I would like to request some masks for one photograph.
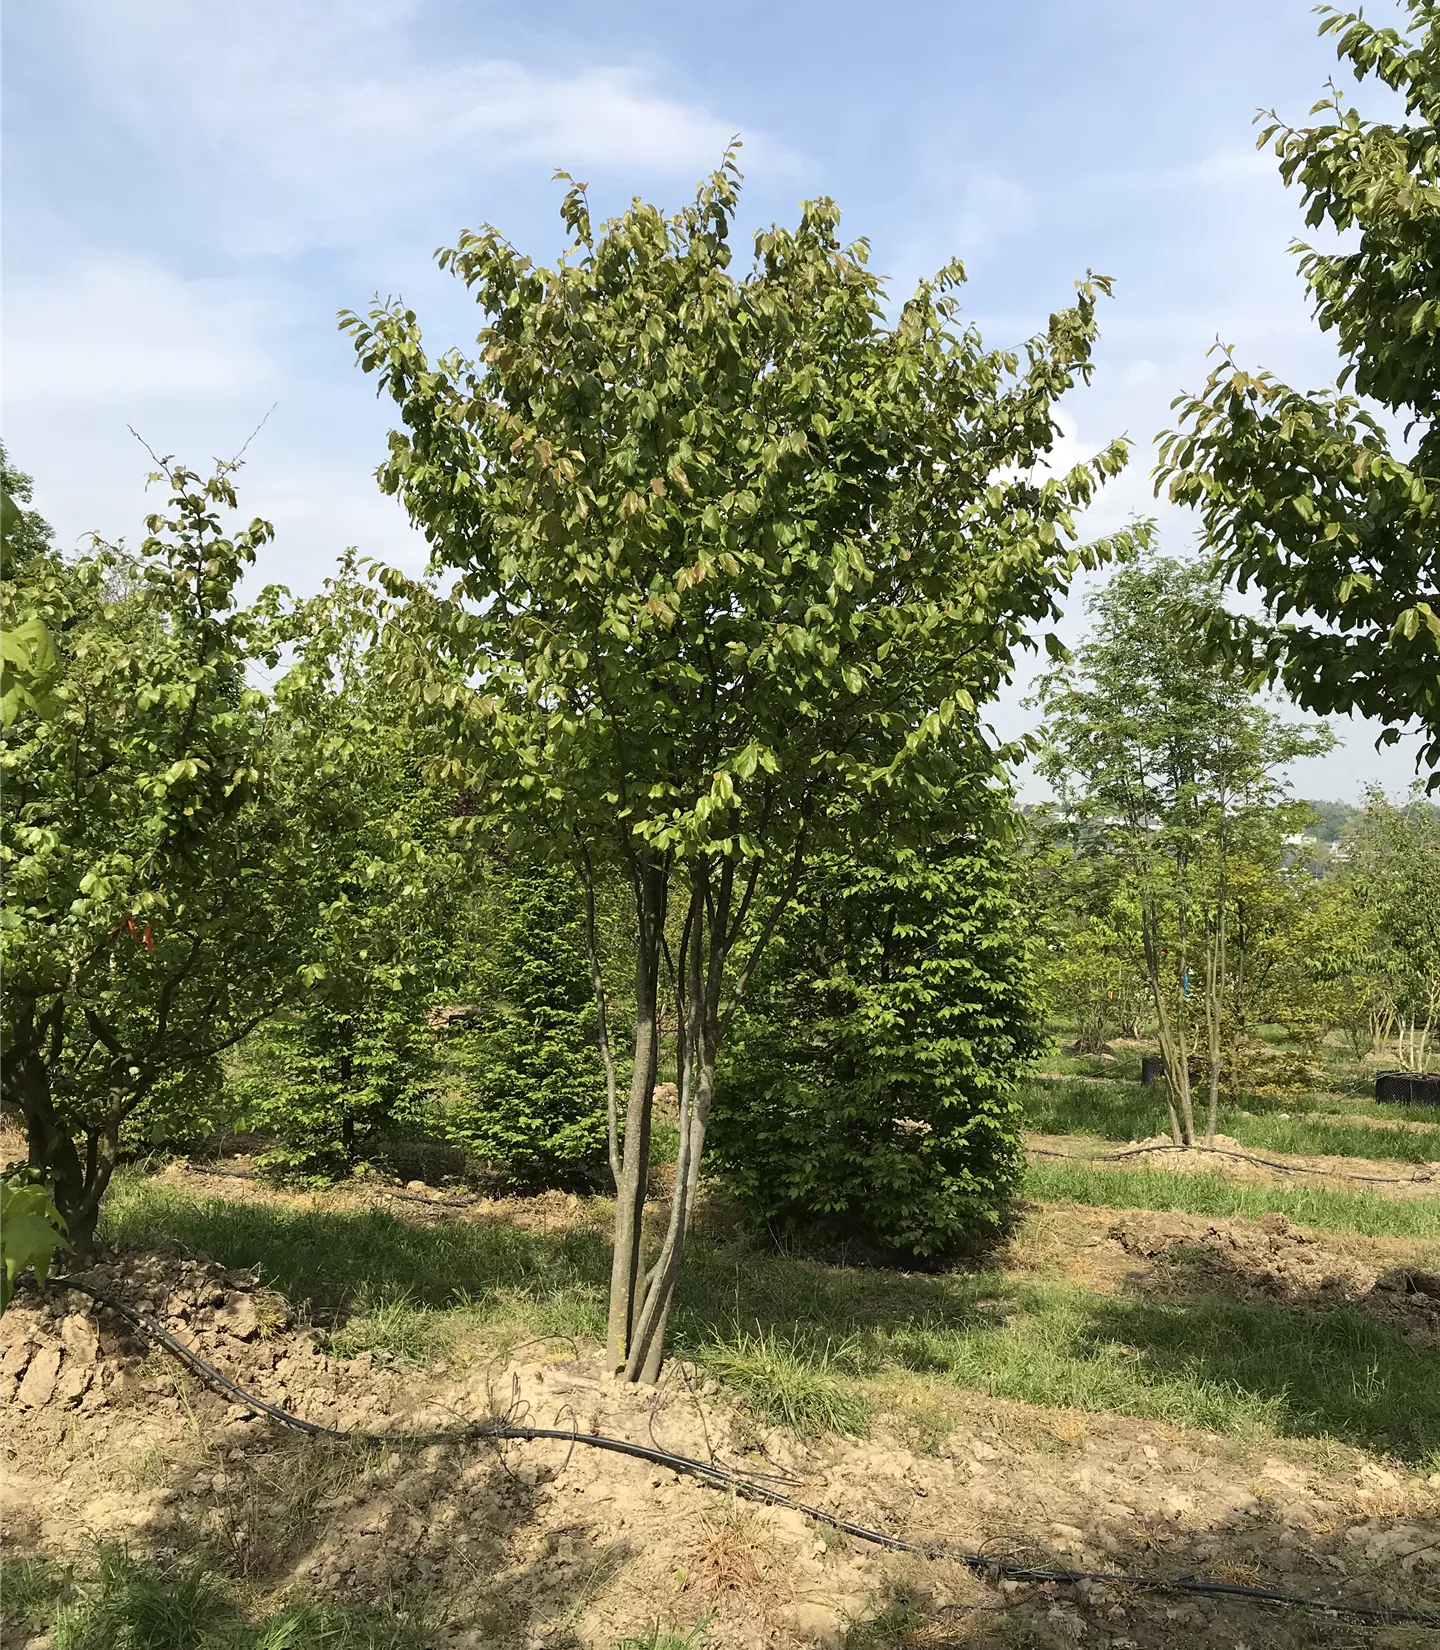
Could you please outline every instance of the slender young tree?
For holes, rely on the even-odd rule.
[[[1326,728],[1287,725],[1255,699],[1250,681],[1204,652],[1194,639],[1220,609],[1219,588],[1198,568],[1157,557],[1121,567],[1091,603],[1096,627],[1074,657],[1044,677],[1039,694],[1047,719],[1040,771],[1055,785],[1087,851],[1107,856],[1136,911],[1139,937],[1165,1062],[1170,1132],[1176,1146],[1199,1142],[1189,1066],[1202,1034],[1209,1068],[1204,1140],[1209,1145],[1216,1131],[1231,918],[1230,871],[1245,837],[1259,829],[1284,790],[1279,775],[1292,760],[1328,749],[1334,740]]]
[[[1062,476],[1046,472],[1057,399],[1090,373],[1098,277],[1018,355],[990,350],[957,320],[958,263],[921,285],[888,324],[864,243],[842,244],[830,201],[803,204],[797,227],[760,233],[750,269],[731,272],[738,173],[732,156],[675,217],[639,202],[597,232],[582,187],[571,187],[561,209],[574,243],[554,267],[540,269],[487,227],[439,257],[473,291],[484,317],[477,359],[426,356],[415,314],[397,303],[345,318],[361,360],[401,409],[380,478],[430,538],[436,568],[457,581],[444,594],[389,572],[383,582],[409,613],[394,665],[483,803],[479,819],[568,848],[590,905],[603,867],[621,866],[633,894],[635,1031],[624,1116],[617,1097],[624,1071],[608,1038],[608,996],[590,923],[593,978],[610,1101],[610,1158],[618,1192],[608,1330],[609,1361],[631,1379],[655,1377],[697,1188],[719,1047],[837,793],[903,814],[906,796],[934,797],[979,760],[978,706],[995,692],[1031,627],[1050,619],[1073,571],[1111,555],[1118,541],[1082,545],[1072,515],[1125,460],[1119,442]],[[679,1151],[669,1217],[658,1254],[642,1252],[663,975],[678,1005]]]

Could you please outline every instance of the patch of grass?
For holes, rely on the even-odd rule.
[[[1383,1115],[1373,1102],[1307,1096],[1278,1098],[1244,1095],[1237,1104],[1221,1105],[1221,1131],[1252,1148],[1302,1155],[1337,1155],[1424,1163],[1440,1152],[1440,1143],[1433,1134],[1383,1124],[1435,1120],[1421,1115],[1437,1108],[1404,1107]],[[1067,1081],[1032,1081],[1024,1085],[1022,1100],[1027,1128],[1046,1133],[1093,1135],[1109,1141],[1131,1141],[1167,1132],[1164,1096],[1158,1089],[1145,1090],[1135,1081],[1074,1077]],[[1354,1123],[1308,1121],[1309,1116],[1356,1117]]]
[[[452,1339],[443,1318],[433,1310],[417,1305],[407,1290],[383,1289],[375,1290],[363,1283],[351,1303],[351,1314],[344,1326],[329,1337],[329,1351],[347,1359],[367,1350],[384,1362],[422,1365],[433,1361],[449,1349]]]
[[[862,1348],[854,1338],[838,1344],[830,1337],[821,1342],[798,1332],[784,1336],[773,1328],[754,1333],[742,1331],[702,1347],[698,1359],[709,1374],[740,1392],[753,1414],[807,1436],[828,1432],[852,1437],[864,1432],[870,1417],[869,1403],[846,1384],[845,1376],[854,1376]]]
[[[88,1581],[77,1583],[73,1601],[59,1605],[51,1622],[54,1650],[167,1650],[235,1643],[238,1610],[221,1579],[201,1564],[159,1562],[142,1566],[118,1548],[102,1547],[98,1553],[98,1573]]]
[[[74,1574],[71,1568],[43,1558],[13,1558],[5,1561],[0,1592],[0,1617],[7,1627],[38,1631],[51,1620],[58,1605],[71,1595]]]
[[[120,1547],[98,1547],[91,1572],[77,1579],[73,1571],[39,1560],[15,1561],[5,1566],[5,1621],[50,1631],[53,1650],[323,1650],[422,1650],[434,1640],[424,1623],[392,1610],[355,1610],[328,1603],[313,1603],[257,1616],[243,1607],[232,1587],[206,1565],[185,1561],[137,1561]]]
[[[880,1611],[872,1617],[852,1626],[845,1639],[845,1650],[901,1650],[931,1621],[931,1615],[911,1587],[891,1583]]]
[[[1440,1445],[1440,1385],[1433,1378],[1434,1354],[1356,1315],[1216,1297],[1169,1302],[1094,1294],[1071,1285],[988,1272],[931,1276],[831,1266],[699,1241],[688,1258],[675,1325],[675,1350],[707,1363],[707,1349],[735,1344],[735,1324],[749,1324],[748,1355],[721,1378],[755,1382],[759,1395],[808,1392],[807,1377],[820,1376],[844,1392],[865,1398],[868,1378],[876,1402],[893,1409],[895,1373],[924,1376],[927,1399],[942,1403],[945,1384],[1050,1408],[1148,1417],[1243,1437],[1326,1438],[1419,1462]]]
[[[1385,1198],[1358,1190],[1336,1190],[1329,1186],[1256,1184],[1228,1180],[1221,1174],[1094,1166],[1076,1162],[1042,1161],[1030,1165],[1025,1182],[1026,1195],[1039,1200],[1074,1202],[1102,1207],[1180,1211],[1205,1215],[1255,1218],[1264,1213],[1280,1213],[1299,1225],[1330,1231],[1348,1231],[1365,1235],[1440,1240],[1440,1198]]]
[[[584,1299],[602,1298],[609,1270],[607,1245],[598,1232],[573,1230],[560,1234],[529,1233],[507,1219],[463,1220],[423,1226],[382,1210],[338,1211],[217,1198],[121,1172],[106,1197],[101,1237],[149,1248],[175,1241],[227,1265],[251,1267],[297,1304],[308,1300],[329,1307],[355,1307],[364,1291],[369,1301],[406,1298],[417,1308],[444,1308],[463,1303],[476,1310],[496,1301],[552,1302],[567,1294]]]
[[[1326,1437],[1419,1462],[1440,1446],[1440,1394],[1433,1380],[1433,1355],[1350,1313],[1298,1313],[1273,1306],[1216,1299],[1180,1304],[1095,1295],[1058,1286],[1032,1286],[1016,1292],[1002,1330],[947,1330],[924,1326],[896,1329],[878,1337],[878,1348],[893,1364],[927,1374],[942,1373],[966,1388],[1031,1404],[1147,1417],[1244,1436]]]
[[[614,1650],[697,1650],[706,1637],[713,1616],[707,1616],[685,1632],[674,1626],[663,1626],[658,1619],[652,1621],[639,1633],[614,1639]]]

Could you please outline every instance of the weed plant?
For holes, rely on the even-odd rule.
[[[12,1561],[6,1564],[3,1610],[6,1628],[32,1633],[48,1631],[51,1650],[318,1650],[421,1650],[432,1641],[425,1624],[393,1610],[360,1610],[319,1602],[259,1615],[246,1611],[233,1588],[206,1565],[185,1561],[137,1561],[121,1548],[101,1545],[85,1572],[37,1559]]]
[[[706,1371],[742,1394],[752,1412],[773,1424],[782,1425],[802,1436],[830,1433],[852,1436],[864,1433],[870,1418],[870,1405],[846,1380],[862,1372],[866,1359],[859,1337],[817,1339],[802,1332],[785,1334],[773,1328],[753,1333],[743,1330],[705,1345],[698,1356]]]
[[[699,1650],[705,1640],[712,1617],[707,1616],[685,1632],[674,1626],[663,1626],[658,1619],[650,1621],[643,1630],[636,1634],[617,1638],[613,1642],[615,1650]]]

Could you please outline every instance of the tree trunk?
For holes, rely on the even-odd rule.
[[[1157,1018],[1158,1034],[1166,1071],[1165,1090],[1172,1143],[1177,1147],[1193,1143],[1189,1135],[1183,1137],[1177,1103],[1179,1096],[1178,1082],[1184,1080],[1188,1097],[1188,1067],[1184,1062],[1183,1038],[1178,1044],[1173,1033],[1161,976],[1162,952],[1159,924],[1149,897],[1142,894],[1141,914],[1142,938],[1148,981]]]
[[[663,867],[648,861],[640,863],[636,873],[637,928],[635,985],[636,1015],[634,1055],[616,1205],[607,1335],[607,1363],[614,1372],[624,1370],[629,1360],[635,1318],[643,1245],[643,1216],[648,1176],[653,1098],[659,1051],[658,1020],[658,990],[667,875]]]
[[[1225,877],[1223,871],[1216,920],[1216,932],[1207,957],[1207,1038],[1210,1064],[1205,1139],[1206,1148],[1213,1146],[1218,1124],[1218,1107],[1222,1026],[1227,980],[1227,918]]]
[[[54,1204],[65,1222],[67,1239],[80,1256],[92,1255],[100,1201],[110,1177],[113,1161],[100,1157],[98,1137],[91,1137],[85,1160],[67,1130],[60,1124],[53,1107],[48,1066],[38,1049],[29,1048],[7,1054],[7,1087],[21,1111],[27,1131],[27,1163],[51,1185]]]
[[[628,1379],[654,1382],[658,1377],[665,1336],[699,1182],[699,1171],[712,1097],[718,1037],[719,986],[725,959],[723,936],[729,921],[729,875],[725,875],[718,909],[710,909],[709,878],[702,869],[693,879],[682,950],[677,1039],[677,1074],[680,1080],[679,1131],[675,1181],[666,1236],[641,1298],[625,1373]]]

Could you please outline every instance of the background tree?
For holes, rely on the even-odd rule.
[[[1058,819],[1048,804],[1027,817],[1026,844],[1032,886],[1037,899],[1036,920],[1044,939],[1037,965],[1040,990],[1051,1013],[1074,1030],[1074,1052],[1102,1055],[1114,1037],[1139,1038],[1151,1012],[1151,997],[1143,957],[1135,942],[1135,924],[1123,884],[1107,874],[1076,838],[1073,821]]]
[[[1376,1030],[1394,1037],[1397,1059],[1406,1070],[1428,1071],[1440,1018],[1440,812],[1423,801],[1416,790],[1405,807],[1393,805],[1378,788],[1367,793],[1364,810],[1346,831],[1345,844],[1349,854],[1345,877],[1370,925],[1369,967],[1378,987],[1384,1018]]]
[[[584,914],[570,868],[496,861],[489,868],[479,919],[484,925],[484,950],[469,986],[483,1008],[479,1026],[456,1040],[451,1057],[464,1067],[457,1098],[448,1109],[445,1126],[449,1136],[522,1186],[595,1184],[604,1174],[607,1152],[606,1080],[597,1047],[596,1012],[585,941]]]
[[[842,245],[831,202],[804,204],[798,227],[760,233],[750,271],[730,273],[737,175],[729,158],[686,209],[671,218],[640,202],[596,234],[581,187],[566,194],[562,213],[575,242],[555,268],[539,269],[487,227],[440,257],[474,292],[485,318],[477,361],[425,355],[415,314],[395,304],[346,321],[360,358],[402,410],[380,478],[430,538],[436,566],[459,576],[450,595],[386,574],[389,591],[408,602],[411,651],[396,656],[483,801],[482,816],[514,836],[568,849],[590,896],[605,862],[623,868],[633,897],[635,1035],[623,1135],[613,1100],[610,1156],[618,1192],[608,1337],[609,1360],[633,1379],[656,1374],[698,1178],[719,1049],[769,935],[748,920],[758,907],[778,916],[799,888],[828,799],[934,797],[976,766],[977,714],[1075,569],[1111,552],[1079,544],[1071,515],[1124,460],[1119,444],[1060,477],[1039,469],[1055,438],[1054,403],[1090,370],[1097,281],[1018,356],[985,350],[975,330],[956,330],[958,264],[922,285],[887,326],[864,244]],[[659,1041],[657,1009],[671,897],[681,906],[672,972],[678,1000],[679,1156],[669,1222],[654,1264],[644,1265],[642,1229]],[[606,985],[596,969],[597,1016],[612,1097],[621,1076],[608,1042]]]
[[[260,521],[229,537],[218,512],[236,507],[228,465],[206,482],[179,466],[169,469],[170,513],[153,515],[138,556],[105,545],[68,563],[47,552],[34,554],[3,587],[3,626],[30,642],[5,691],[0,767],[5,796],[0,848],[3,871],[3,1102],[27,1129],[30,1164],[54,1182],[55,1200],[74,1245],[86,1248],[124,1136],[155,1122],[166,1106],[218,1080],[218,1058],[279,1004],[293,983],[315,915],[326,862],[324,820],[302,812],[275,755],[266,697],[247,680],[253,663],[275,664],[268,607],[237,609],[235,587],[271,530]]]
[[[1171,1135],[1177,1145],[1198,1143],[1189,1066],[1203,1036],[1209,1071],[1205,1140],[1212,1141],[1217,1124],[1225,1004],[1229,988],[1233,866],[1273,825],[1273,808],[1284,792],[1277,776],[1293,759],[1330,748],[1329,730],[1288,726],[1255,700],[1248,680],[1196,647],[1189,619],[1221,612],[1218,588],[1200,569],[1158,556],[1122,567],[1089,604],[1097,625],[1073,658],[1042,679],[1039,697],[1047,718],[1040,770],[1055,786],[1085,852],[1101,857],[1117,896],[1134,900],[1140,943],[1164,1056]]]
[[[903,1264],[935,1264],[996,1234],[1023,1172],[1016,1077],[1046,1040],[1034,980],[1035,945],[1006,797],[969,795],[916,835],[918,846],[879,837],[858,858],[826,852],[805,869],[804,895],[789,904],[722,1057],[712,1129],[716,1169],[751,1221],[776,1237],[816,1237]]]
[[[1440,185],[1440,14],[1430,0],[1406,0],[1410,26],[1402,33],[1323,5],[1321,32],[1336,35],[1339,54],[1360,80],[1373,74],[1403,97],[1405,119],[1368,121],[1333,92],[1311,112],[1327,118],[1299,129],[1271,120],[1259,142],[1274,143],[1284,181],[1301,189],[1308,224],[1339,231],[1347,249],[1328,253],[1298,242],[1295,247],[1320,327],[1335,334],[1344,364],[1335,389],[1302,394],[1267,373],[1245,372],[1227,351],[1200,396],[1179,398],[1180,428],[1164,438],[1156,478],[1175,501],[1198,506],[1221,574],[1241,588],[1257,587],[1281,624],[1275,630],[1226,615],[1215,633],[1262,660],[1299,703],[1315,712],[1358,711],[1388,724],[1382,739],[1394,743],[1408,726],[1423,733],[1418,761],[1435,770],[1430,785],[1440,785],[1440,536],[1435,527],[1440,476],[1440,213],[1435,205]],[[1385,414],[1404,430],[1397,443]]]
[[[30,476],[11,467],[4,443],[0,440],[0,579],[8,580],[17,576],[34,557],[49,553],[54,530],[38,511],[27,508],[33,495],[33,482]]]
[[[300,990],[282,1014],[246,1039],[237,1122],[271,1138],[263,1161],[314,1175],[345,1172],[369,1160],[387,1133],[419,1124],[435,1073],[434,1046],[425,1018],[438,990],[455,976],[454,951],[468,902],[475,896],[473,872],[451,843],[454,790],[430,784],[406,724],[371,671],[373,616],[350,557],[319,594],[286,617],[282,631],[296,641],[296,657],[275,691],[276,749],[289,772],[296,806],[304,817],[327,816],[334,878],[308,940]]]

